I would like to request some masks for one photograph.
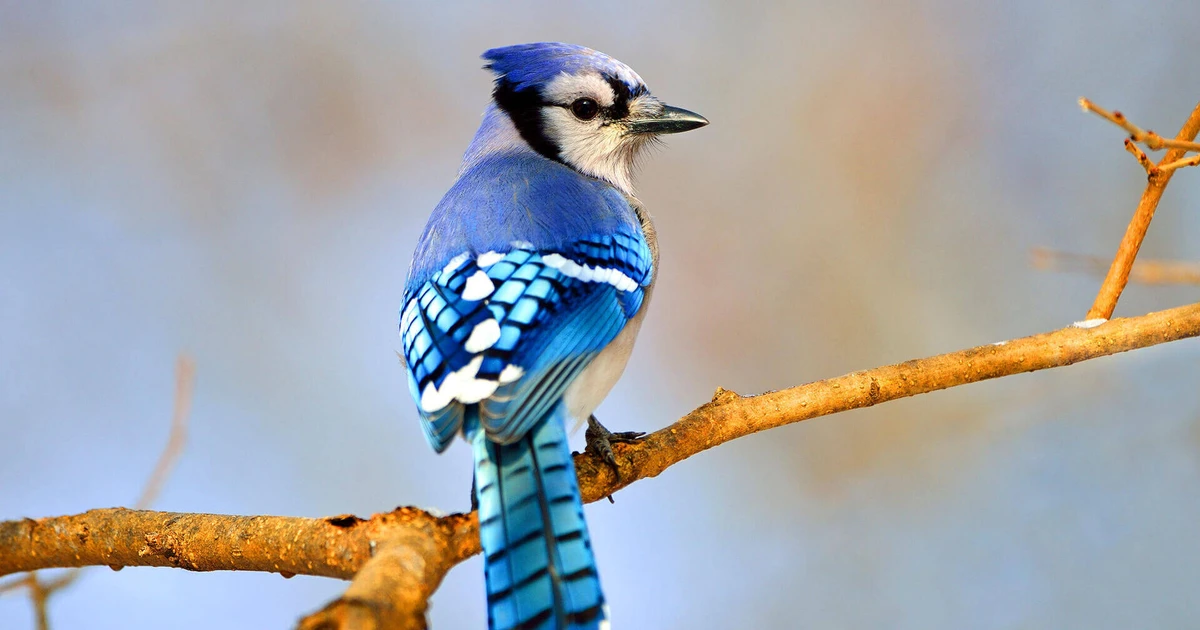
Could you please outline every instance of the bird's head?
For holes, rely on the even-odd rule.
[[[666,105],[651,94],[638,74],[621,62],[595,50],[563,43],[532,43],[493,49],[483,53],[488,68],[497,74],[493,96],[495,103],[511,120],[524,141],[544,156],[561,162],[582,173],[608,181],[625,192],[632,194],[632,176],[639,152],[660,135],[691,130],[709,124],[705,118],[687,110]]]

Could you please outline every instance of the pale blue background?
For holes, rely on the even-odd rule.
[[[166,510],[313,516],[380,511],[405,503],[456,511],[467,508],[471,456],[461,444],[436,457],[423,442],[397,357],[396,316],[407,262],[424,218],[451,181],[489,92],[478,54],[490,46],[555,38],[597,47],[631,64],[663,99],[708,115],[711,127],[671,139],[642,172],[640,194],[657,218],[664,258],[659,289],[630,370],[598,414],[613,428],[655,430],[706,400],[717,385],[749,393],[1059,327],[1083,317],[1099,278],[1034,271],[1028,251],[1037,246],[1109,256],[1145,182],[1114,127],[1078,111],[1083,94],[1171,135],[1200,98],[1200,3],[1180,2],[860,1],[768,5],[628,2],[504,4],[241,2],[9,2],[0,5],[0,519],[63,514],[133,502],[166,439],[177,352],[194,354],[199,376],[188,447],[156,507]],[[1200,626],[1200,397],[1196,385],[1200,343],[1189,341],[1074,367],[966,387],[772,431],[708,451],[587,510],[617,628],[1184,628]],[[342,581],[254,574],[197,574],[163,569],[93,570],[51,603],[53,628],[287,627],[344,589]],[[1143,252],[1146,256],[1200,260],[1200,170],[1172,182]],[[433,600],[432,620],[441,629],[485,627],[479,558],[453,570]],[[1118,311],[1125,316],[1196,301],[1198,289],[1131,286]],[[33,628],[26,598],[0,596],[0,628]]]

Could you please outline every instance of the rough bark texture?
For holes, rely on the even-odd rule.
[[[384,545],[409,545],[420,537],[438,543],[421,551],[434,551],[439,555],[460,560],[478,551],[478,543],[461,545],[462,530],[474,531],[471,515],[455,515],[439,518],[417,508],[402,507],[366,520],[347,515],[316,519],[274,516],[236,516],[209,514],[188,514],[117,508],[91,510],[78,515],[0,522],[0,575],[53,567],[108,566],[116,570],[127,566],[175,567],[196,571],[231,570],[275,572],[287,576],[298,574],[350,579],[371,559],[373,551]]]

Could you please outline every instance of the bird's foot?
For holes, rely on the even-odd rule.
[[[620,482],[620,471],[617,465],[612,447],[613,443],[635,443],[647,434],[643,432],[634,431],[628,432],[611,432],[600,423],[595,416],[591,415],[588,420],[585,434],[586,444],[585,452],[590,452],[598,456],[612,468]]]

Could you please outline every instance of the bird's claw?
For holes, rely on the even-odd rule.
[[[612,432],[605,428],[592,414],[587,421],[587,428],[585,433],[586,445],[585,452],[590,452],[598,456],[613,469],[620,482],[620,471],[612,447],[613,443],[635,443],[647,434],[637,431],[621,432]]]

